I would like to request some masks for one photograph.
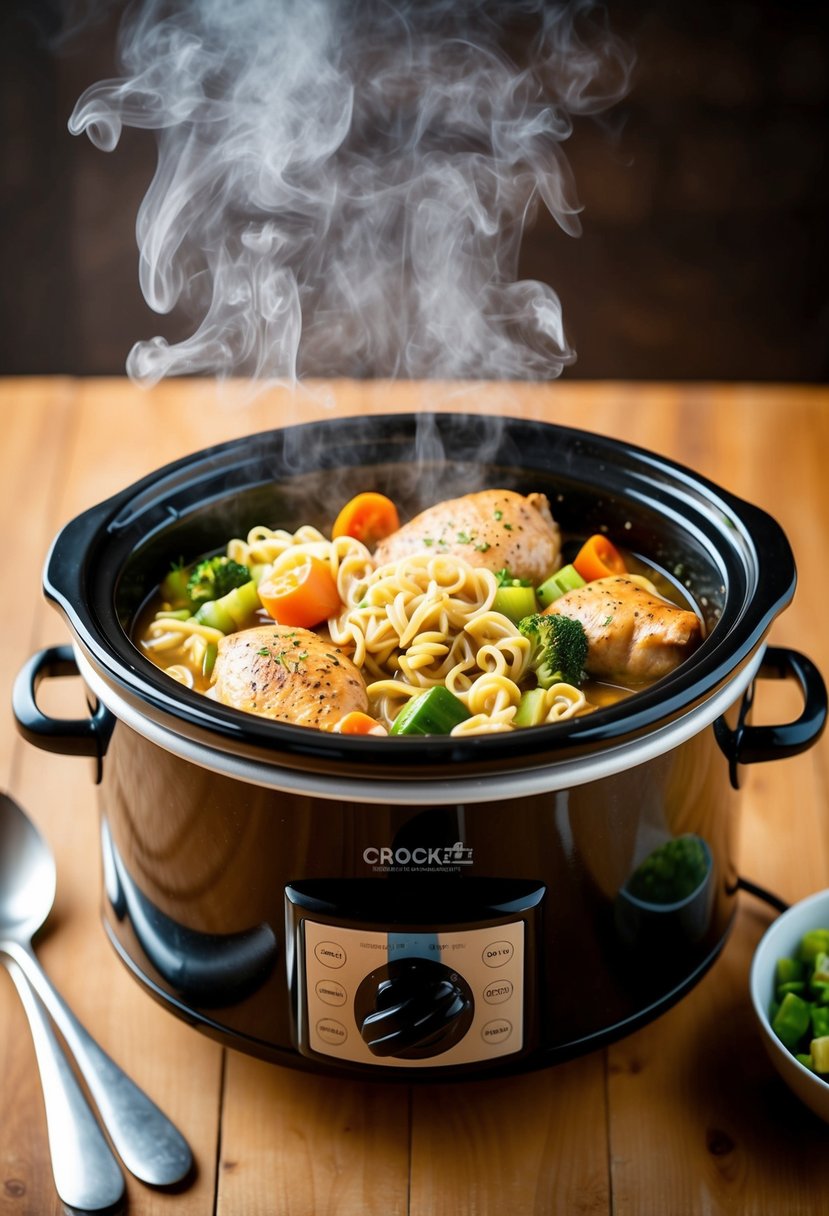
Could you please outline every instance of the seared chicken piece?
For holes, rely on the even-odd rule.
[[[353,710],[368,711],[368,700],[362,675],[350,659],[329,641],[307,629],[273,624],[235,632],[220,639],[214,666],[210,694],[223,704],[281,721],[331,731],[343,716]]]
[[[701,623],[696,615],[648,592],[645,588],[622,576],[610,576],[569,592],[553,602],[545,612],[559,614],[581,621],[588,639],[587,673],[596,678],[640,683],[653,681],[669,673],[697,648],[702,636]]]
[[[534,493],[525,497],[510,490],[486,490],[443,502],[427,509],[378,544],[374,558],[380,565],[415,553],[452,554],[462,557],[471,565],[497,571],[506,567],[514,577],[528,579],[537,585],[558,568],[560,557],[560,533],[545,495]]]

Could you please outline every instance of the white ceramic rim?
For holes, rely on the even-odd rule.
[[[588,758],[566,761],[532,769],[445,780],[395,780],[356,778],[298,770],[245,757],[190,739],[147,717],[99,674],[76,643],[75,657],[81,675],[91,692],[122,722],[144,738],[172,754],[208,770],[252,784],[284,792],[330,800],[372,804],[440,805],[449,802],[491,802],[515,799],[570,788],[599,780],[652,760],[681,745],[713,723],[746,691],[758,671],[765,651],[764,644],[735,677],[690,713],[639,739],[607,749]]]

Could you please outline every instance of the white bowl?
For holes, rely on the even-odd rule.
[[[774,995],[776,962],[779,958],[794,955],[804,934],[811,929],[829,926],[829,889],[825,889],[793,905],[770,925],[755,951],[750,973],[750,994],[765,1046],[771,1062],[791,1090],[818,1116],[829,1123],[829,1083],[799,1063],[772,1031],[769,1020],[769,1008]]]

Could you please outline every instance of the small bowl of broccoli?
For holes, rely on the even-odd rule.
[[[770,925],[755,951],[750,973],[750,994],[754,1011],[768,1056],[781,1077],[795,1095],[823,1120],[829,1122],[829,892],[827,888],[791,906]]]

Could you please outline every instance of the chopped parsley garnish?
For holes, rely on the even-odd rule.
[[[510,523],[504,523],[503,525],[504,529],[508,531],[512,531],[514,526]]]
[[[286,655],[283,651],[274,652],[270,647],[262,647],[256,652],[259,656],[271,658],[274,662],[279,663],[287,668]],[[299,662],[308,658],[308,652],[306,651],[296,655],[289,655],[294,661],[294,670],[298,672],[299,666]],[[301,642],[295,642],[294,645],[299,645]]]
[[[499,509],[495,509],[493,516],[496,521],[501,521],[503,517],[503,511]]]
[[[485,541],[480,542],[474,546],[476,551],[483,553],[487,552],[491,547],[489,543]]]
[[[467,531],[461,531],[457,533],[457,539],[458,543],[465,544],[472,544],[472,538]]]

